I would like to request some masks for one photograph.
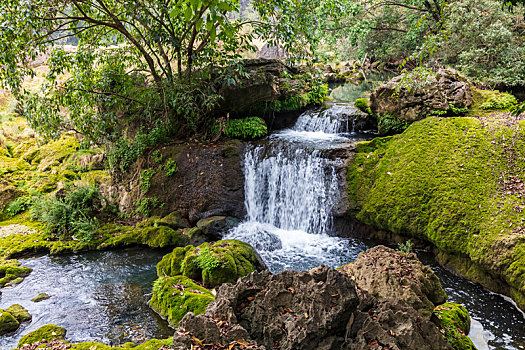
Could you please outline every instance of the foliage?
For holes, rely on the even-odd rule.
[[[32,219],[46,223],[46,232],[56,239],[65,240],[71,239],[88,241],[92,239],[98,226],[98,221],[95,216],[101,208],[101,201],[99,189],[95,186],[89,186],[87,187],[72,187],[66,188],[64,192],[54,197],[43,196],[35,199],[31,211]]]
[[[172,160],[168,160],[165,165],[164,168],[165,173],[167,177],[171,177],[172,176],[178,171],[178,167],[176,162]]]
[[[487,110],[509,110],[516,106],[518,103],[517,99],[511,94],[507,93],[503,93],[498,95],[490,97],[488,101],[484,102],[481,106],[482,109]]]
[[[378,124],[378,133],[382,136],[398,134],[403,132],[411,123],[407,121],[403,120],[388,114],[383,116],[379,117]]]
[[[155,150],[153,153],[154,158],[154,162],[157,164],[161,164],[163,160],[162,155],[159,150]]]
[[[216,135],[221,129],[227,137],[233,138],[237,138],[247,140],[254,139],[266,136],[267,132],[267,127],[265,122],[262,118],[256,117],[250,117],[242,119],[232,119],[225,121],[225,125],[217,124],[215,126],[212,130]]]
[[[365,98],[361,98],[356,100],[355,100],[354,104],[356,108],[357,108],[363,112],[368,114],[369,115],[373,115],[373,113],[370,108],[369,101]]]
[[[471,0],[451,1],[446,10],[444,23],[445,35],[432,35],[429,40],[435,41],[436,49],[433,59],[438,60],[441,64],[452,65],[476,81],[491,86],[502,84],[509,86],[524,85],[525,81],[525,44],[523,37],[525,30],[523,23],[523,14],[525,10],[521,4],[513,11],[501,6],[501,1],[495,0],[481,1]]]
[[[204,271],[208,271],[208,272],[220,266],[220,262],[211,254],[209,246],[204,246],[200,251],[197,257],[197,263],[200,268]]]
[[[14,202],[9,203],[6,209],[7,214],[11,217],[13,217],[29,209],[33,202],[33,200],[32,196],[23,196],[18,198],[13,201]]]
[[[413,247],[413,242],[410,240],[408,240],[404,243],[398,243],[398,250],[403,252],[408,253],[412,251]]]
[[[133,215],[141,215],[147,217],[149,217],[153,211],[154,210],[160,208],[164,206],[164,203],[161,203],[158,198],[154,197],[153,198],[149,197],[145,197],[147,198],[141,198],[136,201],[135,204],[136,209],[133,211]]]
[[[151,168],[149,168],[142,171],[140,181],[140,186],[143,192],[143,193],[147,193],[149,189],[151,186],[151,179],[155,174],[155,169]]]

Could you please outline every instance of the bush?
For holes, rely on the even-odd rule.
[[[247,140],[259,138],[267,135],[268,130],[266,124],[264,120],[258,117],[250,117],[242,119],[232,119],[225,122],[225,124],[216,124],[212,129],[213,134],[218,134],[221,128],[225,135],[231,138],[237,138]]]
[[[410,124],[411,123],[406,121],[390,115],[386,115],[379,118],[378,127],[378,132],[380,136],[392,135],[400,133],[407,129]]]
[[[489,100],[482,104],[481,108],[485,110],[510,110],[514,108],[518,103],[517,99],[512,95],[508,93],[501,93],[497,95],[490,97]]]
[[[153,211],[154,210],[158,208],[162,208],[164,205],[164,203],[161,203],[158,198],[144,198],[138,199],[135,203],[136,208],[133,212],[133,215],[141,215],[147,217],[149,217]]]
[[[371,110],[367,99],[363,98],[359,98],[361,99],[357,99],[354,103],[355,107],[362,111],[363,112],[368,114],[371,115],[373,114]]]
[[[33,200],[31,196],[23,196],[18,198],[9,204],[6,209],[6,213],[11,217],[12,217],[25,211],[30,208],[33,202]]]
[[[33,219],[46,223],[46,230],[54,239],[64,240],[73,239],[87,241],[92,240],[98,226],[98,221],[95,216],[101,210],[101,201],[99,189],[95,186],[89,186],[87,187],[74,187],[66,188],[64,193],[59,193],[54,197],[44,197],[36,198],[31,209],[31,215]]]

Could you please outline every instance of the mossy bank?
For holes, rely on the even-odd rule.
[[[511,119],[506,113],[490,117],[474,118],[446,118],[430,117],[414,123],[402,134],[358,144],[354,160],[349,163],[347,177],[349,206],[352,218],[381,230],[385,230],[399,235],[416,237],[431,243],[437,248],[439,260],[474,281],[481,283],[490,289],[510,296],[525,310],[525,191],[523,170],[525,166],[525,131],[523,122]]]

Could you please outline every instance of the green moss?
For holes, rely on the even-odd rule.
[[[27,267],[21,266],[17,260],[8,260],[6,261],[0,260],[0,287],[4,287],[8,283],[16,279],[21,277],[25,277],[31,273],[32,269]]]
[[[80,146],[79,142],[75,140],[74,137],[66,135],[57,140],[48,143],[40,147],[31,162],[33,165],[37,165],[37,171],[43,172],[51,169],[52,166],[58,165],[69,156],[77,151]]]
[[[7,173],[11,173],[19,171],[28,170],[30,167],[28,163],[21,159],[13,158],[4,156],[0,156],[0,175]]]
[[[31,314],[24,308],[20,305],[19,304],[15,304],[6,309],[5,311],[9,312],[17,321],[21,323],[26,322],[31,320],[32,318]]]
[[[234,283],[238,278],[246,275],[256,270],[262,270],[264,267],[260,261],[254,249],[249,245],[243,242],[235,240],[223,240],[212,244],[208,243],[203,243],[198,247],[188,246],[184,248],[177,248],[171,253],[166,255],[157,265],[157,273],[159,277],[182,275],[201,282],[208,286],[213,287],[225,283]]]
[[[107,184],[111,182],[111,177],[108,171],[106,170],[94,170],[80,174],[80,180],[90,185],[94,185]]]
[[[64,328],[54,325],[45,325],[34,331],[29,333],[21,338],[18,344],[18,347],[21,347],[26,344],[33,344],[40,341],[49,342],[56,339],[60,340],[64,338],[66,334],[66,330]]]
[[[485,116],[489,116],[497,111],[510,111],[517,103],[516,98],[510,94],[500,92],[496,90],[483,90],[472,87],[473,99],[473,103],[467,115],[468,117]]]
[[[173,327],[177,327],[180,321],[186,313],[191,312],[197,315],[203,313],[210,302],[214,300],[213,294],[208,290],[198,285],[188,278],[183,276],[177,276],[173,277],[161,277],[155,281],[153,288],[153,294],[149,304],[160,316],[166,319]]]
[[[221,128],[227,137],[238,139],[247,140],[251,140],[263,137],[267,135],[268,131],[266,123],[262,118],[256,117],[250,117],[242,119],[231,119],[226,121],[224,125],[220,124],[216,124],[212,129],[212,133],[218,134]]]
[[[18,329],[20,325],[19,321],[10,313],[5,310],[0,310],[0,335],[4,335],[8,333],[12,332]]]
[[[158,221],[158,225],[162,225],[167,226],[173,229],[184,228],[188,226],[188,223],[183,219],[181,214],[178,212],[172,212]]]
[[[357,108],[363,112],[368,114],[369,115],[373,115],[373,112],[372,112],[370,107],[369,100],[365,98],[362,98],[355,100],[354,104],[356,108]]]
[[[111,237],[101,244],[100,248],[114,247],[136,245],[146,245],[153,248],[176,247],[186,246],[190,240],[188,238],[183,232],[172,229],[166,226],[150,227],[146,227],[142,229],[136,229],[128,227],[106,226],[105,230],[111,232]]]
[[[36,302],[40,302],[51,298],[51,296],[46,293],[40,293],[30,300],[36,303]]]
[[[135,346],[131,343],[127,343],[120,346],[113,347],[108,345],[96,342],[71,343],[64,340],[60,341],[65,348],[73,350],[120,350],[124,349],[143,350],[158,350],[162,348],[169,347],[172,342],[172,338],[162,340],[153,339],[146,342],[142,344]],[[21,345],[18,346],[21,347]]]
[[[519,170],[525,168],[525,132],[521,123],[510,127],[493,122],[469,118],[437,118],[429,117],[410,126],[403,134],[358,146],[355,160],[348,169],[348,193],[353,215],[362,222],[400,235],[410,235],[430,242],[443,252],[470,260],[479,268],[492,271],[492,275],[507,283],[517,294],[525,295],[525,239],[522,233],[524,208],[519,192],[520,184],[525,181],[525,174]],[[489,285],[491,280],[477,280],[485,285]],[[498,292],[507,292],[503,286]]]
[[[444,332],[444,338],[452,345],[455,350],[475,350],[476,348],[468,336],[471,320],[468,311],[462,305],[453,303],[446,303],[439,306],[434,309],[434,314],[438,320],[438,325]]]

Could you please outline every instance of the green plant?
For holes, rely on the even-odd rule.
[[[178,171],[178,167],[176,162],[172,160],[168,160],[165,165],[164,168],[165,173],[167,177],[171,177],[173,175]]]
[[[157,164],[161,164],[163,160],[162,154],[161,154],[159,150],[155,150],[153,153],[154,158],[154,162]]]
[[[31,210],[31,215],[34,220],[43,221],[46,225],[46,231],[54,238],[62,240],[67,240],[72,238],[78,240],[87,241],[92,240],[95,234],[98,223],[96,216],[99,212],[101,208],[101,201],[99,189],[95,186],[89,186],[87,187],[69,187],[65,189],[63,193],[59,193],[54,197],[43,196],[34,198]]]
[[[152,167],[147,169],[143,170],[141,174],[140,184],[141,190],[142,188],[143,193],[147,193],[151,186],[151,180],[155,173],[155,171]]]
[[[254,139],[266,136],[267,132],[267,127],[265,122],[262,118],[256,117],[250,117],[242,119],[234,119],[228,120],[223,124],[216,124],[212,127],[212,131],[215,135],[222,129],[225,135],[232,138],[238,138],[247,140]]]
[[[383,136],[396,134],[401,133],[408,128],[411,123],[409,122],[387,114],[379,118],[378,125],[378,131],[379,135]]]
[[[6,209],[6,213],[11,217],[12,217],[25,211],[30,208],[33,202],[32,196],[23,196],[16,199],[8,205]]]
[[[159,199],[154,197],[150,198],[151,197],[145,197],[147,198],[143,198],[136,200],[135,205],[136,209],[133,211],[133,215],[141,215],[147,217],[149,217],[153,211],[154,210],[158,208],[162,208],[165,204],[160,202]]]
[[[481,109],[488,110],[510,110],[514,108],[518,103],[517,99],[512,94],[506,93],[500,93],[496,96],[491,96],[486,102],[481,105]]]
[[[373,114],[369,105],[369,101],[365,98],[361,98],[356,100],[355,100],[354,104],[356,108],[357,108],[363,112],[369,114],[369,115],[373,115]]]
[[[457,116],[466,114],[469,110],[469,108],[467,107],[456,108],[454,105],[450,104],[449,103],[450,110],[451,110],[453,114]]]
[[[197,257],[197,263],[200,268],[205,271],[211,271],[216,268],[220,266],[220,262],[218,261],[216,257],[211,254],[209,246],[205,246],[205,247],[201,249]]]
[[[412,241],[410,240],[408,240],[404,243],[398,243],[398,250],[406,253],[410,252],[413,250],[413,246],[414,246]]]

